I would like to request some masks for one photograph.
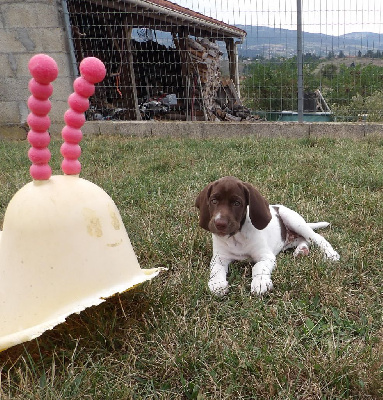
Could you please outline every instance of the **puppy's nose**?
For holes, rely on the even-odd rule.
[[[226,229],[228,226],[228,222],[226,218],[224,218],[220,217],[222,218],[217,218],[215,221],[215,225],[217,229],[222,231]]]

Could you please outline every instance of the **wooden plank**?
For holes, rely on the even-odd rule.
[[[130,78],[130,82],[132,90],[130,94],[130,98],[129,102],[132,107],[132,115],[136,117],[137,120],[141,120],[141,114],[139,108],[137,92],[136,81],[134,69],[134,63],[131,44],[132,28],[131,26],[125,25],[125,38],[127,50],[127,68]]]

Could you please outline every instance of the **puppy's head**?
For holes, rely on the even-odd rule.
[[[258,191],[250,184],[243,182],[236,178],[232,177],[224,177],[209,184],[201,191],[196,200],[195,205],[200,211],[199,225],[205,229],[220,236],[233,235],[239,231],[245,221],[247,212],[247,206],[249,206],[249,213],[250,219],[255,228],[260,230],[265,228],[271,220],[271,216],[268,203]]]

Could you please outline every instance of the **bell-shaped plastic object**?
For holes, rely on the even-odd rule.
[[[63,115],[66,125],[61,132],[64,142],[61,148],[63,157],[62,168],[64,175],[51,176],[52,172],[48,164],[51,156],[48,146],[51,137],[47,131],[51,121],[47,115],[51,107],[49,99],[53,89],[51,83],[58,75],[57,63],[47,55],[40,54],[31,58],[28,66],[33,77],[28,85],[32,95],[27,101],[31,112],[28,116],[29,131],[28,140],[32,146],[27,154],[32,162],[30,170],[33,181],[21,188],[10,201],[4,217],[3,230],[0,234],[0,351],[34,338],[64,321],[66,317],[87,307],[99,304],[106,298],[125,291],[156,276],[162,269],[141,269],[138,262],[116,205],[106,192],[96,185],[79,177],[81,165],[78,159],[81,153],[79,143],[82,137],[81,127],[85,121],[84,113],[89,107],[88,97],[95,92],[94,83],[101,82],[106,72],[104,64],[95,57],[85,58],[80,65],[81,76],[74,81],[74,92],[68,99],[70,109]]]
[[[65,320],[68,315],[78,312],[87,307],[101,303],[105,298],[124,291],[152,278],[159,273],[159,269],[141,269],[138,262],[116,205],[106,192],[96,185],[77,176],[53,176],[48,180],[30,182],[18,191],[10,202],[6,211],[0,243],[0,351],[19,343],[30,340]]]

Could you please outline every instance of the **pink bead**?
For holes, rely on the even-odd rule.
[[[62,129],[62,138],[67,142],[76,144],[80,142],[83,136],[82,131],[79,129],[74,128],[67,125]]]
[[[30,167],[30,173],[33,179],[36,180],[47,180],[51,177],[52,173],[52,171],[49,165],[47,164],[43,165],[39,165],[33,164]]]
[[[61,147],[60,151],[63,157],[67,159],[73,160],[79,158],[81,154],[81,147],[77,144],[75,144],[64,142]]]
[[[47,116],[39,116],[32,113],[30,113],[27,118],[27,122],[31,129],[37,132],[43,132],[47,131],[49,127],[51,122],[49,117]]]
[[[71,109],[72,109],[77,112],[81,113],[86,111],[89,107],[89,102],[88,98],[82,96],[75,92],[68,97],[68,103]]]
[[[41,100],[37,98],[32,95],[28,99],[27,105],[31,112],[37,115],[42,116],[47,115],[51,109],[51,102],[48,100]]]
[[[29,81],[29,82],[28,86],[29,90],[33,95],[35,97],[42,100],[46,100],[47,99],[52,95],[53,91],[53,86],[51,83],[47,84],[42,84],[38,82],[33,78]]]
[[[29,71],[36,81],[43,84],[47,84],[53,81],[57,78],[58,74],[58,69],[57,64],[54,59],[49,56],[45,54],[37,54],[31,58],[28,64]]]
[[[95,57],[87,57],[81,61],[79,68],[81,76],[83,76],[85,80],[92,83],[96,83],[101,82],[104,78],[106,74],[106,69],[102,61]]]
[[[32,146],[36,148],[43,148],[48,146],[50,142],[50,136],[48,132],[47,131],[43,132],[38,132],[31,130],[28,133],[27,139],[31,145]]]
[[[62,162],[61,167],[64,174],[69,175],[78,175],[81,171],[81,164],[78,160],[74,160],[64,159]]]
[[[73,87],[75,92],[84,97],[88,97],[92,96],[95,92],[95,85],[87,81],[82,77],[78,77],[74,82]]]
[[[85,116],[83,113],[79,113],[70,109],[68,109],[64,114],[64,120],[66,124],[74,128],[81,128],[85,122]]]
[[[47,164],[51,158],[51,154],[48,148],[41,148],[31,147],[28,152],[28,156],[30,160],[33,164]]]

